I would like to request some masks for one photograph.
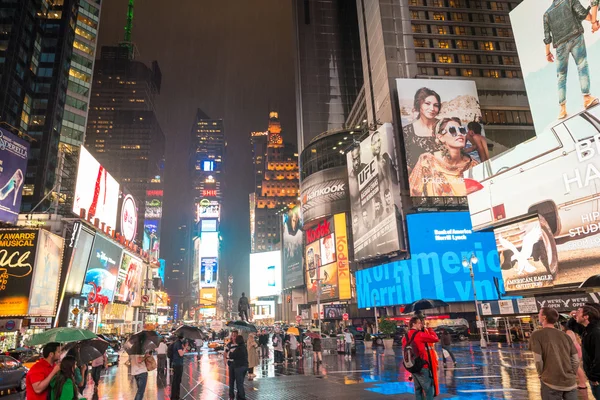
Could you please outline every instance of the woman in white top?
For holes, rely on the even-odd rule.
[[[165,342],[165,339],[163,338],[160,343],[156,350],[157,355],[158,373],[159,374],[161,374],[166,375],[167,369],[167,355],[168,347]]]
[[[146,355],[130,355],[129,357],[130,361],[131,375],[135,377],[137,389],[135,400],[142,400],[144,396],[148,378],[148,371],[144,360]]]

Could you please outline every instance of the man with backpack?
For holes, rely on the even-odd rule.
[[[411,318],[408,332],[402,341],[404,358],[403,363],[406,369],[411,372],[415,390],[415,399],[421,399],[432,400],[436,394],[435,378],[437,361],[434,353],[433,361],[429,345],[440,341],[433,329],[424,327],[423,320],[416,316]]]
[[[249,306],[249,302],[247,297],[246,297],[244,292],[243,292],[241,297],[238,302],[238,309],[240,318],[244,321],[249,321],[248,317],[249,313],[248,314]]]

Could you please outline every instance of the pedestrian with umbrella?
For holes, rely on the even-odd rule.
[[[79,394],[75,381],[76,361],[75,357],[68,355],[63,358],[59,365],[59,372],[52,378],[50,385],[50,400],[70,400],[77,399]]]
[[[49,342],[43,347],[42,354],[43,358],[39,359],[28,372],[26,378],[26,398],[29,400],[47,400],[48,396],[50,383],[54,377],[59,372],[60,367],[57,363],[60,356],[60,343],[54,342]]]
[[[91,376],[94,383],[94,392],[98,391],[99,382],[101,377],[102,370],[107,367],[107,356],[105,351],[97,357],[92,361],[92,365]]]
[[[312,339],[312,346],[314,355],[314,359],[313,362],[318,364],[323,362],[322,361],[322,346],[321,337],[319,333],[315,332],[308,332],[306,335]]]
[[[142,400],[146,388],[148,376],[148,371],[156,368],[156,363],[151,353],[159,344],[162,337],[157,331],[145,330],[132,335],[123,346],[129,356],[131,375],[135,377],[137,388],[135,400]]]
[[[170,345],[171,350],[168,350],[168,355],[170,355],[171,363],[173,370],[173,374],[171,380],[171,400],[180,400],[180,393],[181,383],[183,372],[184,356],[186,349],[182,341],[184,337],[182,333],[179,333],[175,342]]]

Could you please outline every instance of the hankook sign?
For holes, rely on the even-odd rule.
[[[347,174],[346,167],[342,166],[328,169],[315,173],[306,178],[301,181],[300,187],[302,218],[305,223],[326,216],[349,211],[348,200],[348,193]]]

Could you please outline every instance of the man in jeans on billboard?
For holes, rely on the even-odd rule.
[[[563,119],[567,116],[566,101],[566,83],[568,70],[569,56],[572,56],[578,69],[580,87],[584,98],[584,105],[586,109],[598,103],[598,99],[590,94],[590,80],[586,46],[584,38],[584,29],[582,25],[583,19],[591,22],[593,27],[597,27],[597,21],[593,21],[589,6],[587,9],[582,6],[579,0],[554,0],[543,16],[544,34],[544,42],[546,46],[546,58],[548,62],[554,62],[554,56],[550,49],[551,43],[556,50],[558,85],[558,93],[560,108],[558,119]]]

